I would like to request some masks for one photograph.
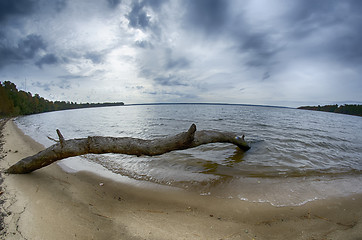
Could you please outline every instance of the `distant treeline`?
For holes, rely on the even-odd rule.
[[[15,84],[9,81],[4,81],[2,84],[0,81],[0,117],[15,116],[22,115],[26,115],[53,111],[73,109],[94,107],[117,106],[121,106],[125,104],[123,102],[107,103],[85,103],[79,104],[75,102],[55,101],[50,101],[43,98],[36,94],[34,96],[29,92],[18,90]]]
[[[362,105],[342,105],[338,106],[337,104],[335,105],[331,105],[319,106],[321,105],[315,106],[304,106],[297,108],[300,109],[310,110],[321,111],[330,112],[346,114],[360,116],[362,116]]]

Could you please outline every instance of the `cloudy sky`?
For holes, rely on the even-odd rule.
[[[259,104],[293,106],[338,103],[362,103],[362,1],[353,0],[172,0],[0,0],[0,81],[10,80],[23,90],[38,93],[47,99],[86,102],[123,101],[127,103],[179,102],[205,102]]]

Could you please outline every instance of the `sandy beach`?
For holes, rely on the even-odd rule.
[[[252,203],[235,199],[220,199],[209,196],[201,196],[185,191],[154,189],[147,189],[110,180],[86,172],[66,173],[56,163],[30,174],[20,175],[5,174],[4,170],[21,159],[36,153],[44,148],[19,130],[10,119],[2,130],[2,149],[0,165],[2,181],[0,194],[1,212],[3,224],[0,237],[2,239],[103,239],[254,239],[336,239],[355,240],[362,239],[362,195],[357,195],[334,199],[319,200],[296,207],[275,207],[265,203]]]

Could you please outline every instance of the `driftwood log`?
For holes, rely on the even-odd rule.
[[[251,149],[244,139],[244,136],[240,137],[234,133],[205,130],[201,131],[196,131],[196,125],[192,124],[188,131],[173,136],[151,140],[145,140],[136,138],[124,137],[117,138],[111,137],[91,136],[87,138],[65,140],[59,130],[57,129],[59,140],[53,140],[59,142],[32,156],[26,157],[10,167],[6,172],[13,174],[21,174],[28,173],[46,166],[56,161],[70,157],[88,154],[96,154],[113,153],[133,155],[139,156],[144,155],[151,156],[160,155],[172,151],[196,147],[203,144],[213,143],[217,142],[234,144],[244,151]]]

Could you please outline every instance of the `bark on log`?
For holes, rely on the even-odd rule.
[[[124,137],[119,138],[111,137],[91,136],[87,138],[65,140],[57,128],[59,142],[34,155],[21,160],[6,170],[7,173],[16,174],[21,174],[28,173],[46,166],[54,162],[65,158],[92,153],[92,154],[115,153],[133,155],[139,156],[144,155],[152,156],[159,155],[172,151],[196,147],[203,144],[213,143],[218,142],[234,144],[244,151],[251,149],[244,140],[244,136],[240,137],[233,133],[205,130],[196,132],[196,125],[192,124],[188,131],[173,136],[151,140],[145,140],[136,138]]]

